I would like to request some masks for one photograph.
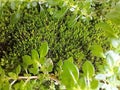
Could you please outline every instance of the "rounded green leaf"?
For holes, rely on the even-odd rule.
[[[94,44],[93,46],[92,44],[91,51],[94,56],[103,57],[104,59],[105,55],[103,54],[103,50],[101,46],[96,44]]]
[[[23,59],[23,63],[25,63],[27,65],[31,65],[32,63],[31,57],[29,55],[25,55],[21,58]]]
[[[70,88],[74,87],[75,84],[76,86],[79,76],[79,71],[76,65],[75,65],[71,62],[67,60],[65,61],[64,62],[64,63],[62,67],[63,69],[63,71],[61,75],[61,80],[64,85],[68,88]]]
[[[16,73],[17,75],[20,74],[21,70],[21,66],[19,64],[16,69]]]
[[[39,54],[38,53],[34,48],[31,52],[32,56],[32,60],[37,61],[39,60]]]
[[[39,53],[40,51],[40,57],[45,57],[47,55],[48,51],[48,43],[46,41],[42,43],[40,49]]]
[[[17,75],[15,73],[11,72],[8,73],[8,74],[10,78],[15,79],[17,79]]]
[[[83,64],[82,69],[82,70],[85,76],[91,78],[94,76],[95,72],[95,71],[94,67],[90,61],[87,61]]]

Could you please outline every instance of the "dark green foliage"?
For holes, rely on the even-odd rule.
[[[108,41],[107,41],[104,33],[100,30],[96,30],[95,26],[99,21],[100,23],[100,15],[104,18],[104,14],[103,7],[106,8],[110,6],[106,2],[98,4],[97,2],[87,2],[83,1],[79,2],[75,2],[71,0],[71,3],[75,4],[78,3],[79,5],[79,10],[78,12],[77,8],[75,12],[70,11],[71,6],[70,8],[69,4],[66,4],[66,6],[62,6],[63,2],[62,0],[59,4],[59,0],[53,1],[54,0],[49,1],[47,7],[47,3],[45,3],[40,5],[38,2],[27,2],[15,1],[3,3],[6,5],[1,6],[0,12],[2,12],[0,15],[1,16],[0,21],[0,29],[1,27],[0,34],[1,32],[0,39],[0,52],[1,64],[3,59],[3,63],[2,67],[3,66],[10,69],[14,68],[17,65],[22,62],[21,57],[26,54],[30,54],[32,49],[38,49],[43,41],[47,41],[49,45],[50,50],[47,56],[51,58],[55,61],[53,62],[58,62],[58,60],[64,60],[72,56],[75,60],[76,63],[81,64],[81,60],[77,60],[79,59],[83,59],[84,60],[88,59],[93,62],[96,61],[90,58],[94,56],[92,56],[90,50],[91,46],[95,43],[100,44],[101,46],[105,45]],[[104,47],[104,51],[108,46],[108,45]],[[80,10],[86,10],[81,12]],[[98,12],[103,14],[99,14],[98,16]]]

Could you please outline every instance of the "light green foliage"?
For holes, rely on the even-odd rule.
[[[33,64],[32,63],[31,57],[29,55],[25,55],[21,58],[23,59],[23,64],[24,62],[26,66]]]
[[[94,77],[95,73],[95,69],[91,62],[89,61],[87,61],[83,64],[82,69],[83,73],[83,77],[82,80],[84,80],[79,82],[82,83],[83,82],[85,84],[82,84],[84,85],[80,84],[81,85],[83,86],[80,86],[81,88],[86,90],[97,89],[98,87],[98,79],[97,81]]]
[[[18,65],[15,71],[16,71],[16,74],[19,75],[21,71],[21,67],[22,66]]]
[[[83,73],[79,72],[79,71],[75,64],[72,63],[74,62],[69,61],[69,59],[65,61],[64,62],[64,63],[62,67],[62,71],[63,70],[60,76],[62,84],[66,86],[64,87],[68,90],[88,90],[95,89],[95,90],[97,89],[99,84],[98,80],[94,78],[95,72],[95,71],[94,67],[90,61],[86,61],[83,65],[82,67]],[[81,74],[83,75],[80,75]]]
[[[82,67],[82,71],[83,71],[85,77],[92,78],[94,76],[95,72],[95,71],[94,67],[90,61],[86,61],[83,65]]]
[[[17,75],[13,72],[9,72],[8,74],[10,78],[11,76],[11,78],[16,80],[17,79]]]
[[[93,79],[90,84],[90,87],[93,89],[97,89],[99,84],[98,80],[94,79]]]
[[[118,33],[115,33],[111,26],[105,22],[102,22],[97,25],[95,26],[98,28],[100,28],[105,32],[106,36],[110,37],[111,38],[117,38],[119,36],[115,35]]]
[[[72,90],[73,87],[77,85],[77,83],[79,76],[79,71],[76,65],[75,65],[71,62],[69,60],[65,60],[67,61],[64,61],[64,63],[62,67],[63,71],[61,75],[61,82],[65,85],[68,90]]]
[[[37,51],[33,49],[31,52],[33,62],[34,61],[38,61],[39,57],[39,55]]]
[[[64,63],[63,66],[63,71],[62,75],[63,75],[61,79],[63,84],[66,86],[66,89],[77,90],[99,90],[101,87],[101,89],[110,90],[119,90],[120,82],[120,76],[119,78],[120,70],[120,66],[119,68],[120,62],[120,56],[116,51],[117,47],[114,51],[111,50],[106,52],[105,55],[106,64],[103,64],[103,67],[105,68],[101,68],[101,70],[95,74],[95,70],[94,67],[90,61],[86,61],[83,65],[82,67],[83,73],[77,72],[80,74],[79,79],[77,82],[76,87],[73,83],[74,81],[70,80],[70,77],[67,77],[71,75],[69,74],[68,74],[70,70],[72,70],[71,66],[74,66],[74,64],[69,66],[69,64],[65,64],[68,66],[65,67]],[[71,86],[71,82],[70,84],[69,80],[72,81],[73,86]],[[73,63],[71,62],[67,60],[66,62]],[[73,72],[73,76],[75,73],[76,72]]]
[[[112,21],[112,23],[117,24],[119,27],[120,23],[119,20],[120,22],[120,11],[119,13],[120,7],[120,1],[115,5],[117,6],[114,6],[112,10],[106,15],[106,18]]]
[[[104,58],[106,56],[104,56],[102,47],[99,45],[95,44],[91,46],[91,51],[94,57],[95,56]]]
[[[29,71],[35,75],[40,71],[39,68],[41,68],[41,70],[45,73],[51,72],[53,68],[53,63],[51,59],[50,58],[46,59],[45,57],[48,52],[48,46],[47,42],[43,42],[41,45],[39,50],[40,54],[39,54],[37,50],[33,49],[31,52],[31,57],[27,55],[23,56],[23,61],[24,62],[25,62],[26,65],[24,65],[24,63],[23,63],[23,65],[24,66],[25,66],[26,69],[28,65],[30,68],[30,70]]]
[[[78,84],[79,84],[81,89],[85,90],[85,89],[87,85],[84,77],[80,77],[79,81],[78,79]]]
[[[5,89],[10,90],[14,89],[17,90],[24,90],[43,89],[45,85],[43,84],[49,82],[50,82],[50,84],[48,83],[50,87],[54,86],[55,84],[51,82],[53,82],[51,78],[52,78],[49,73],[53,71],[53,61],[49,58],[47,58],[45,57],[48,52],[48,46],[47,42],[43,42],[41,45],[40,49],[38,50],[42,50],[40,54],[39,54],[37,50],[33,49],[31,52],[31,56],[27,55],[25,55],[22,57],[23,61],[23,63],[22,63],[16,67],[14,71],[10,72],[7,73],[7,75],[1,67],[0,68],[0,80],[1,78],[0,85],[0,89],[5,90]],[[44,57],[44,63],[41,63],[40,61],[40,57],[41,55],[43,59]],[[40,86],[34,85],[38,83],[39,81],[39,85]],[[8,88],[10,89],[7,89]]]
[[[40,48],[40,56],[41,58],[46,56],[48,52],[48,44],[49,43],[46,42],[42,43],[42,44]]]

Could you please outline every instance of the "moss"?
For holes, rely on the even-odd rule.
[[[54,62],[58,62],[60,60],[64,60],[72,56],[75,60],[75,62],[79,63],[82,61],[78,59],[81,58],[83,61],[88,59],[94,62],[92,59],[93,56],[91,55],[90,50],[91,45],[95,43],[99,44],[103,46],[107,44],[108,43],[105,36],[104,32],[100,31],[101,30],[96,30],[95,25],[100,22],[100,16],[97,16],[97,8],[94,12],[95,12],[93,16],[92,15],[92,19],[88,18],[85,20],[82,19],[82,16],[80,12],[77,13],[79,14],[75,14],[69,11],[69,9],[65,12],[66,13],[59,18],[59,19],[50,14],[50,8],[46,7],[46,3],[41,5],[40,6],[37,1],[37,4],[37,5],[33,7],[31,3],[25,2],[22,3],[18,2],[16,4],[15,9],[11,9],[10,4],[12,2],[7,2],[2,8],[2,18],[0,19],[1,23],[0,26],[2,35],[0,43],[0,58],[2,58],[7,59],[9,63],[5,65],[4,63],[5,67],[13,65],[12,69],[13,68],[21,62],[21,57],[26,54],[30,54],[31,49],[38,49],[41,44],[41,42],[45,40],[48,42],[50,50],[49,49],[48,57],[52,58]],[[50,7],[54,10],[60,11],[63,9],[57,5]],[[94,6],[93,6],[89,12],[93,12]],[[30,8],[26,8],[28,4],[30,4]],[[104,51],[105,49],[110,46],[104,46]],[[81,16],[77,19],[76,19],[79,15]],[[102,10],[98,10],[99,12]],[[80,7],[83,8],[83,6]],[[12,58],[15,57],[14,59]],[[12,64],[15,63],[14,65]],[[12,65],[7,65],[10,64]]]

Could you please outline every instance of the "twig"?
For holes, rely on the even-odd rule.
[[[11,86],[12,88],[12,85],[18,80],[16,80],[12,81],[12,83],[10,85],[9,90],[12,90]]]
[[[24,76],[20,76],[19,75],[18,80],[25,80],[29,78],[30,79],[38,79],[38,76],[29,76],[31,77],[27,76],[26,77]]]
[[[32,80],[36,79],[40,79],[39,78],[38,76],[18,76],[17,80],[14,81],[16,82],[18,80],[25,80],[30,79],[28,80],[34,79]],[[61,82],[53,75],[49,75],[49,78],[59,84]],[[10,80],[12,79],[11,77]]]

